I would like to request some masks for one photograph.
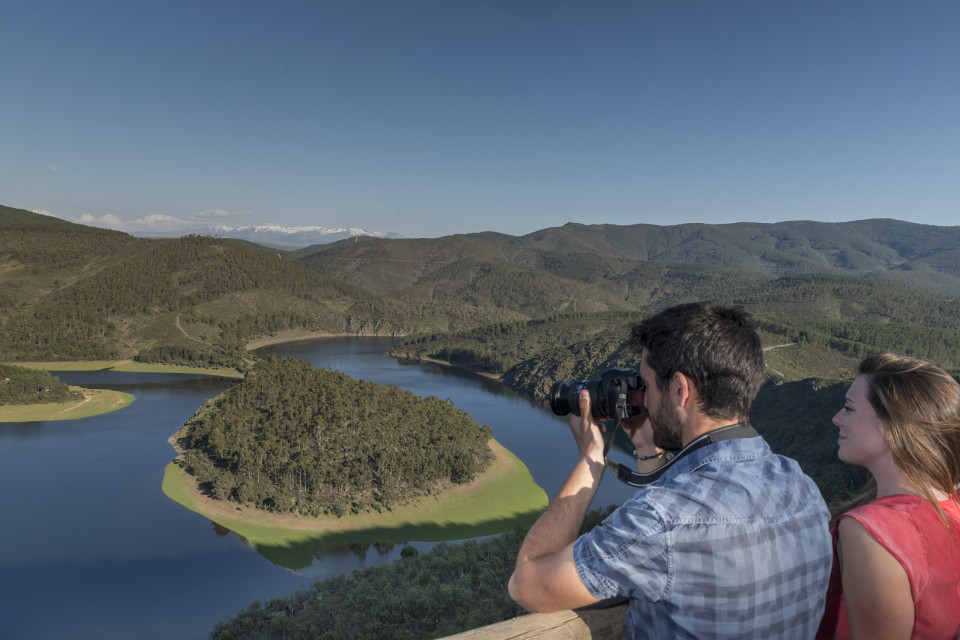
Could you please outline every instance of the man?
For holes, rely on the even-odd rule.
[[[591,418],[588,391],[580,392],[580,417],[571,416],[570,424],[581,453],[571,475],[524,540],[509,587],[511,596],[530,611],[546,612],[580,607],[622,595],[630,599],[624,630],[624,638],[813,638],[823,611],[825,590],[832,561],[827,509],[816,487],[793,460],[775,455],[748,424],[750,407],[765,375],[761,343],[744,310],[696,302],[669,308],[633,327],[629,345],[641,356],[639,375],[646,388],[643,403],[648,413],[622,422],[637,450],[641,473],[663,466],[659,479],[643,487],[590,533],[577,538],[583,519],[600,484],[605,466],[602,430]]]

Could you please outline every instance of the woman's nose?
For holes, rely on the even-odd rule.
[[[839,411],[834,415],[832,419],[832,423],[839,428],[841,425],[840,421],[841,419],[841,414],[844,412],[842,411],[843,410]]]

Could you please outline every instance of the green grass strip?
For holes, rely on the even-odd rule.
[[[113,390],[72,387],[83,392],[86,398],[82,401],[71,401],[59,403],[13,404],[0,406],[0,422],[25,422],[48,421],[76,419],[111,412],[127,406],[134,400],[134,396],[128,393]]]
[[[165,373],[203,375],[234,378],[242,378],[243,374],[237,370],[225,367],[215,368],[190,367],[186,366],[144,363],[129,360],[117,361],[102,360],[97,361],[41,362],[7,362],[10,364],[24,367],[49,371],[94,371],[111,370],[121,372],[156,373]]]
[[[516,456],[492,440],[491,447],[497,455],[495,464],[470,485],[454,487],[382,513],[368,512],[337,518],[333,516],[316,518],[274,514],[250,508],[241,510],[236,504],[207,498],[200,494],[192,477],[173,461],[166,467],[162,490],[171,499],[244,537],[262,555],[277,564],[293,570],[307,566],[330,546],[348,543],[402,543],[412,541],[437,541],[465,539],[501,533],[517,526],[529,526],[542,512],[548,501],[546,494],[534,481],[527,468]]]

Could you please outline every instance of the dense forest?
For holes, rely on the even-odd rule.
[[[183,451],[183,464],[210,496],[266,510],[316,515],[388,509],[413,497],[450,485],[468,483],[493,460],[488,444],[492,430],[477,425],[467,413],[436,397],[423,398],[392,386],[355,380],[338,371],[315,369],[305,361],[289,358],[261,360],[241,382],[205,404],[176,435],[177,444]]]
[[[83,393],[69,386],[47,372],[13,365],[0,364],[0,405],[9,404],[24,404],[75,401],[83,400]]]
[[[285,260],[277,251],[266,252],[226,240],[195,236],[164,240],[137,239],[125,234],[69,223],[50,217],[0,206],[0,359],[8,361],[51,361],[130,358],[139,355],[142,361],[178,363],[196,362],[213,367],[235,366],[245,370],[254,360],[244,349],[250,339],[287,330],[362,335],[397,335],[426,330],[442,331],[521,317],[511,312],[454,301],[406,300],[383,297]]]
[[[481,372],[495,375],[511,386],[537,398],[545,398],[554,380],[589,378],[608,367],[628,365],[633,357],[625,348],[630,325],[647,316],[642,311],[563,314],[522,322],[493,324],[449,334],[416,334],[396,340],[393,354],[404,357],[436,359]],[[938,321],[943,326],[926,326],[918,322],[862,322],[758,314],[753,319],[767,348],[768,374],[780,379],[793,380],[816,377],[834,380],[852,376],[858,361],[868,354],[883,351],[893,351],[931,361],[951,372],[960,370],[960,331],[950,327],[954,320],[945,316]]]

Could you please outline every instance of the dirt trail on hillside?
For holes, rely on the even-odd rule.
[[[178,313],[175,319],[175,326],[178,331],[182,334],[189,339],[202,344],[209,346],[211,344],[203,340],[190,336],[183,328],[180,319],[182,314]]]

